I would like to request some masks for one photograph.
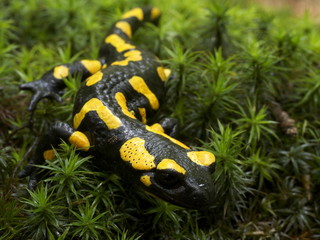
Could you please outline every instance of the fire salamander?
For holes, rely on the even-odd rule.
[[[39,178],[39,174],[35,164],[39,165],[54,158],[54,152],[52,147],[57,147],[62,139],[93,156],[93,164],[106,171],[114,172],[122,178],[139,186],[147,192],[164,200],[183,207],[198,209],[212,204],[213,198],[213,185],[210,175],[213,171],[215,159],[214,155],[207,151],[199,151],[193,150],[175,138],[177,123],[171,118],[164,118],[158,123],[147,125],[148,119],[159,109],[160,103],[165,95],[164,84],[170,72],[162,66],[154,55],[135,46],[131,40],[132,35],[142,23],[148,21],[156,24],[160,17],[160,10],[156,8],[144,7],[146,8],[135,8],[127,12],[112,26],[101,47],[98,60],[83,60],[69,64],[57,65],[38,80],[20,85],[22,89],[34,92],[28,110],[33,111],[39,101],[43,98],[50,98],[60,101],[60,92],[65,86],[63,79],[68,77],[81,76],[84,82],[77,94],[74,105],[73,120],[73,127],[63,122],[56,122],[44,133],[26,167],[19,174],[20,178],[29,176],[29,187],[34,188]]]

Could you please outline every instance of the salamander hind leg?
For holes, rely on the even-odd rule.
[[[21,178],[29,176],[29,182],[28,186],[30,189],[34,189],[37,183],[41,178],[40,169],[34,165],[41,165],[45,163],[45,160],[52,160],[55,156],[54,152],[52,148],[56,147],[61,143],[61,139],[74,145],[81,150],[87,151],[90,147],[90,143],[86,135],[79,131],[77,131],[72,128],[67,124],[62,122],[57,122],[51,126],[40,139],[38,144],[33,155],[28,163],[25,168],[20,171],[18,175]]]

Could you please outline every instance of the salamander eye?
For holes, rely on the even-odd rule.
[[[180,186],[184,178],[184,175],[180,173],[170,169],[165,169],[167,170],[160,170],[156,171],[154,178],[155,181],[160,185],[166,188],[171,189],[176,188]]]

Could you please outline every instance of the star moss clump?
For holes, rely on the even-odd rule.
[[[320,238],[320,133],[320,72],[319,67],[320,45],[320,26],[307,14],[303,17],[297,17],[285,11],[267,11],[259,6],[240,1],[183,0],[174,2],[169,0],[156,1],[148,0],[123,1],[100,0],[87,1],[83,0],[3,0],[0,4],[0,178],[0,239],[182,239],[315,239]],[[29,122],[31,114],[26,111],[30,94],[19,91],[18,86],[22,83],[36,80],[45,72],[58,63],[67,63],[83,58],[92,59],[97,57],[100,43],[111,25],[124,12],[134,6],[152,5],[161,8],[162,16],[159,26],[147,25],[139,30],[134,37],[134,43],[155,53],[173,73],[167,84],[167,96],[162,108],[166,115],[178,118],[180,125],[180,140],[195,147],[213,152],[218,160],[212,177],[216,190],[212,207],[204,210],[187,210],[148,196],[136,190],[113,174],[100,172],[92,167],[93,157],[82,158],[74,148],[63,142],[56,152],[56,159],[41,168],[51,174],[40,183],[35,191],[26,190],[26,179],[17,179],[17,174],[30,156],[35,140],[54,120],[70,121],[73,100],[80,85],[78,78],[65,79],[67,89],[63,94],[63,105],[50,101],[41,101]]]

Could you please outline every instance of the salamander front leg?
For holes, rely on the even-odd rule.
[[[72,128],[67,124],[62,122],[57,122],[51,126],[40,139],[34,154],[30,160],[25,168],[20,171],[18,175],[21,178],[29,176],[30,177],[28,186],[30,189],[34,189],[37,183],[41,178],[39,170],[35,165],[40,165],[44,164],[45,160],[51,160],[55,157],[54,152],[52,148],[57,146],[61,143],[61,139],[74,145],[82,150],[86,151],[90,148],[90,143],[86,135],[79,131],[77,131]]]
[[[68,64],[64,64],[58,65],[46,73],[38,80],[22,84],[20,87],[21,90],[27,90],[33,92],[28,109],[30,111],[34,111],[38,103],[41,99],[46,98],[52,99],[60,102],[62,101],[61,94],[62,96],[62,91],[66,86],[63,80],[68,77],[73,77],[77,76],[81,77],[81,80],[84,80],[106,66],[104,63],[104,58],[99,60],[83,60],[75,62]]]

